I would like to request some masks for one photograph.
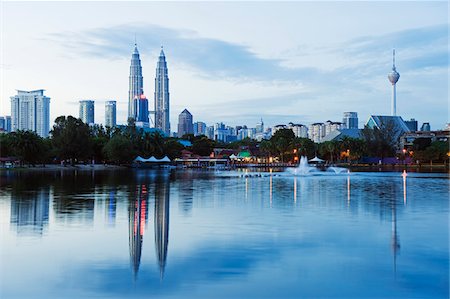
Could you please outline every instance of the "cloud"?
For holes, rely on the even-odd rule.
[[[130,24],[104,28],[100,28],[78,33],[71,32],[53,33],[46,38],[62,45],[68,55],[87,56],[98,58],[104,58],[113,60],[131,56],[133,37],[137,36],[138,47],[141,53],[154,51],[162,45],[167,49],[166,53],[170,52],[170,60],[185,66],[204,78],[251,80],[273,81],[282,80],[299,80],[318,75],[318,71],[312,68],[288,68],[281,65],[282,59],[261,58],[247,46],[211,38],[205,38],[193,31],[171,29],[149,24]]]

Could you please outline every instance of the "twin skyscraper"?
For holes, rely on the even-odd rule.
[[[148,100],[144,94],[143,87],[143,83],[142,68],[138,49],[136,44],[133,52],[131,60],[129,82],[129,97],[128,118],[133,118],[137,125],[141,124],[145,126],[149,124],[149,117]],[[167,64],[162,46],[157,64],[155,81],[154,104],[154,127],[164,132],[166,136],[170,136],[169,98],[169,84]]]

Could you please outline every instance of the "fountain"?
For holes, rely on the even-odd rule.
[[[288,169],[288,171],[295,175],[304,176],[308,175],[311,173],[318,174],[331,173],[338,174],[346,172],[348,172],[348,169],[340,167],[336,167],[332,166],[328,167],[323,170],[320,168],[312,166],[309,166],[307,157],[306,156],[302,156],[298,167]]]

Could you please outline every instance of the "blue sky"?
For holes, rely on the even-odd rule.
[[[185,107],[194,115],[194,121],[205,121],[208,125],[220,121],[230,125],[246,124],[253,127],[261,117],[268,126],[292,121],[305,124],[329,120],[340,121],[344,111],[357,111],[362,126],[370,114],[389,115],[391,87],[386,77],[392,66],[392,48],[396,49],[396,66],[401,76],[397,86],[397,111],[404,119],[415,118],[421,123],[430,122],[433,129],[441,129],[448,121],[448,2],[395,2],[117,2],[1,2],[1,96],[0,115],[10,114],[9,98],[18,90],[44,89],[51,98],[51,120],[62,114],[78,116],[78,100],[96,99],[95,121],[101,123],[104,119],[104,100],[118,100],[118,122],[123,124],[126,120],[129,66],[135,35],[140,50],[144,77],[144,91],[149,99],[153,99],[155,68],[160,46],[164,45],[169,69],[171,104],[171,129],[176,129],[178,115]]]

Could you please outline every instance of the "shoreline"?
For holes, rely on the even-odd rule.
[[[45,165],[27,166],[8,168],[0,168],[0,172],[6,172],[10,171],[15,172],[54,171],[110,171],[132,169],[149,169],[147,168],[134,168],[122,165],[98,164],[93,165],[91,164],[85,165],[83,164],[74,166],[70,165],[65,166],[53,164],[47,164]],[[448,165],[441,164],[429,165],[373,165],[355,164],[351,165],[345,164],[339,164],[335,167],[343,167],[355,172],[391,172],[396,171],[401,172],[404,170],[414,172],[431,172],[448,173],[449,169]],[[264,166],[260,165],[251,165],[245,166],[241,165],[236,168],[256,168],[288,168],[297,167],[297,165],[284,166],[276,165],[277,164],[271,165],[265,164]],[[183,169],[192,169],[190,168],[180,168]]]

